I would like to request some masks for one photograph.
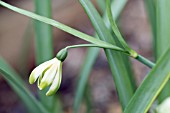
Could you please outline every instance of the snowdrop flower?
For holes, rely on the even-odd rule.
[[[156,108],[157,112],[158,113],[170,113],[170,97],[165,100]]]
[[[62,77],[62,62],[66,59],[67,55],[67,49],[63,49],[59,51],[56,57],[57,58],[54,58],[41,64],[34,69],[31,74],[29,78],[29,83],[32,84],[38,79],[38,80],[37,84],[39,89],[41,90],[46,88],[46,87],[50,86],[50,87],[46,94],[48,96],[50,96],[56,93],[60,86]]]
[[[38,84],[37,82],[38,87],[40,90],[44,89],[49,86],[50,86],[50,87],[47,93],[45,94],[48,96],[55,94],[57,90],[58,90],[61,83],[62,73],[62,62],[56,58],[52,58],[54,59],[45,62],[41,64],[33,70],[29,78],[29,83],[32,84],[38,79]]]

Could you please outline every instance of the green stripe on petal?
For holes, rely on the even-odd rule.
[[[58,65],[56,64],[58,63],[54,63],[50,68],[50,69],[47,70],[44,75],[42,79],[39,87],[42,89],[44,89],[45,88],[51,84],[52,84],[53,79],[54,79],[57,72]]]
[[[37,85],[40,91],[41,90],[43,89],[41,88],[40,85],[43,75],[42,75],[40,76],[39,76],[38,80]]]
[[[46,71],[49,70],[52,65],[48,66],[50,67],[47,67],[39,77],[38,80],[37,85],[40,90],[42,90],[41,86],[40,88],[41,81]]]
[[[44,71],[45,70],[49,67],[51,66],[54,61],[54,59],[50,60],[41,64],[34,69],[31,74],[29,78],[29,83],[32,84],[36,81],[39,76],[42,75],[42,74]]]
[[[52,84],[50,88],[46,94],[48,96],[50,96],[56,93],[60,86],[62,77],[62,62],[60,62],[58,71]]]

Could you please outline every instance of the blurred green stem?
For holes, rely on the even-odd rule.
[[[43,62],[52,58],[53,56],[52,38],[52,28],[51,26],[47,24],[36,20],[35,22],[35,26],[36,44],[35,43],[36,47],[36,61],[37,65]],[[51,0],[43,0],[43,3],[42,0],[35,0],[35,13],[45,17],[51,18]]]
[[[52,58],[53,57],[53,53],[52,38],[52,27],[49,25],[45,23],[35,20],[34,24],[35,26],[35,38],[36,56],[36,64],[39,65],[39,64]],[[51,18],[51,0],[34,0],[35,8],[35,13],[45,17]],[[53,111],[52,105],[54,104],[55,99],[53,97],[49,97],[45,96],[45,92],[47,91],[43,90],[45,91],[39,91],[39,94],[40,100],[48,110]]]

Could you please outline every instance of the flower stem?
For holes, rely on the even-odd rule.
[[[144,64],[150,68],[152,68],[156,65],[154,63],[144,57],[140,55],[138,55],[135,59]]]
[[[81,44],[79,45],[75,45],[67,46],[66,49],[74,48],[85,47],[95,47],[107,49],[111,49],[117,51],[123,52],[124,53],[129,55],[127,56],[130,56],[142,63],[150,68],[154,67],[156,65],[154,63],[142,56],[138,54],[134,51],[130,52],[134,54],[129,54],[129,52],[123,49],[116,46],[107,46],[92,44]]]
[[[101,45],[93,44],[81,44],[79,45],[75,45],[67,46],[66,49],[74,48],[85,47],[95,47],[107,49],[112,49],[113,50],[122,52],[126,53],[128,52],[123,49],[117,46],[112,45],[112,46]]]
[[[116,46],[107,46],[92,44],[81,44],[79,45],[75,45],[67,46],[66,49],[74,48],[85,47],[95,47],[107,49],[112,49],[113,50],[122,52],[129,55],[130,56],[136,59],[137,60],[150,68],[154,67],[156,65],[154,63],[144,57],[140,55],[139,56],[136,52],[134,53],[138,55],[133,56],[133,54],[129,54],[129,52],[123,49]]]

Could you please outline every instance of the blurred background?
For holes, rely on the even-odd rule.
[[[1,56],[20,73],[21,77],[25,80],[25,82],[35,95],[37,89],[36,84],[32,86],[28,84],[28,78],[31,71],[35,66],[35,60],[34,31],[33,22],[31,19],[6,9],[0,6],[0,56]],[[129,0],[125,7],[118,20],[121,31],[129,45],[135,50],[144,56],[152,60],[152,42],[150,24],[148,20],[145,6],[143,0]],[[92,100],[92,113],[121,113],[121,109],[118,101],[117,94],[115,90],[112,76],[103,50],[102,49],[90,75],[89,84],[90,84]],[[61,86],[59,90],[56,95],[60,95],[62,102],[62,108],[65,113],[72,113],[76,85],[81,67],[86,54],[86,48],[79,48],[77,49],[71,49],[67,58],[63,66],[63,78]],[[94,30],[88,18],[80,4],[77,0],[52,0],[52,18],[58,21],[90,35],[93,35]],[[4,77],[0,76],[0,113],[26,113],[25,107],[21,102],[17,95],[13,91],[3,78]],[[85,42],[56,28],[53,28],[53,39],[54,55],[62,48],[68,45],[83,43]],[[149,68],[138,62],[131,59],[136,79],[139,84],[144,77],[149,71]],[[15,6],[31,11],[34,11],[34,4],[32,0],[3,0]],[[97,0],[93,0],[93,2],[98,9],[96,1]],[[84,108],[82,104],[81,108],[83,113]]]

